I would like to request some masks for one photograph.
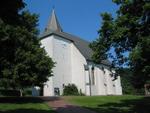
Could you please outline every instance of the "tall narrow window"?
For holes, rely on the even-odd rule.
[[[94,85],[95,85],[95,78],[94,71],[94,67],[92,67],[91,72],[91,84]]]

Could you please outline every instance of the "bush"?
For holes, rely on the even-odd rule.
[[[23,92],[23,96],[32,96],[32,89],[30,88],[25,88]]]
[[[66,86],[64,86],[63,93],[63,95],[67,96],[72,95],[80,95],[78,91],[77,86],[74,84],[69,84]]]

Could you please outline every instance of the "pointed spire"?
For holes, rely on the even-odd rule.
[[[45,32],[50,31],[57,31],[62,32],[62,29],[57,19],[54,8],[52,11],[51,17],[46,28],[45,27]]]

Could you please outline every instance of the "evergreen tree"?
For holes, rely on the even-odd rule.
[[[149,82],[150,78],[150,56],[149,58],[150,52],[150,4],[149,0],[113,0],[113,2],[117,4],[119,6],[119,10],[117,12],[117,16],[115,19],[110,15],[112,14],[104,13],[102,15],[103,23],[101,28],[99,31],[99,38],[92,42],[90,46],[94,51],[93,57],[94,61],[98,63],[102,60],[104,59],[111,58],[113,59],[113,66],[120,68],[126,65],[130,67],[132,71],[134,76],[133,83],[136,88],[141,88],[145,85],[144,84]]]
[[[0,85],[6,88],[21,89],[28,87],[35,86],[42,86],[44,82],[48,81],[48,77],[52,76],[52,69],[54,65],[54,63],[51,58],[48,57],[44,49],[45,48],[41,48],[40,40],[38,38],[38,31],[37,27],[38,17],[36,14],[32,14],[27,11],[24,11],[23,8],[25,7],[25,3],[21,0],[3,0],[1,1],[0,2]]]

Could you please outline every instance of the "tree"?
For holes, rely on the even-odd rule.
[[[4,0],[6,1],[1,1],[0,5],[0,85],[6,88],[20,89],[21,92],[25,87],[38,86],[42,86],[44,82],[46,82],[51,75],[52,77],[52,68],[54,67],[54,63],[51,58],[48,57],[44,49],[45,48],[41,48],[40,40],[38,38],[38,31],[37,26],[38,16],[34,14],[30,14],[28,11],[24,11],[23,8],[25,7],[25,3],[21,0]]]
[[[124,69],[120,69],[120,73],[119,74],[121,77],[121,81],[123,94],[133,94],[131,95],[136,94],[137,94],[137,92],[135,88],[133,87],[132,80],[132,73],[130,69],[128,68],[122,68]]]
[[[99,33],[99,38],[92,42],[90,46],[94,51],[93,57],[94,61],[98,63],[102,60],[104,59],[111,58],[113,59],[113,66],[117,67],[118,70],[122,67],[127,66],[132,70],[133,74],[133,83],[136,88],[141,88],[143,87],[145,83],[149,82],[150,78],[150,59],[149,55],[150,51],[150,4],[149,0],[113,0],[113,2],[117,4],[119,6],[119,10],[117,12],[117,16],[115,19],[110,15],[112,14],[104,13],[102,15],[103,23],[101,28],[98,33]]]

